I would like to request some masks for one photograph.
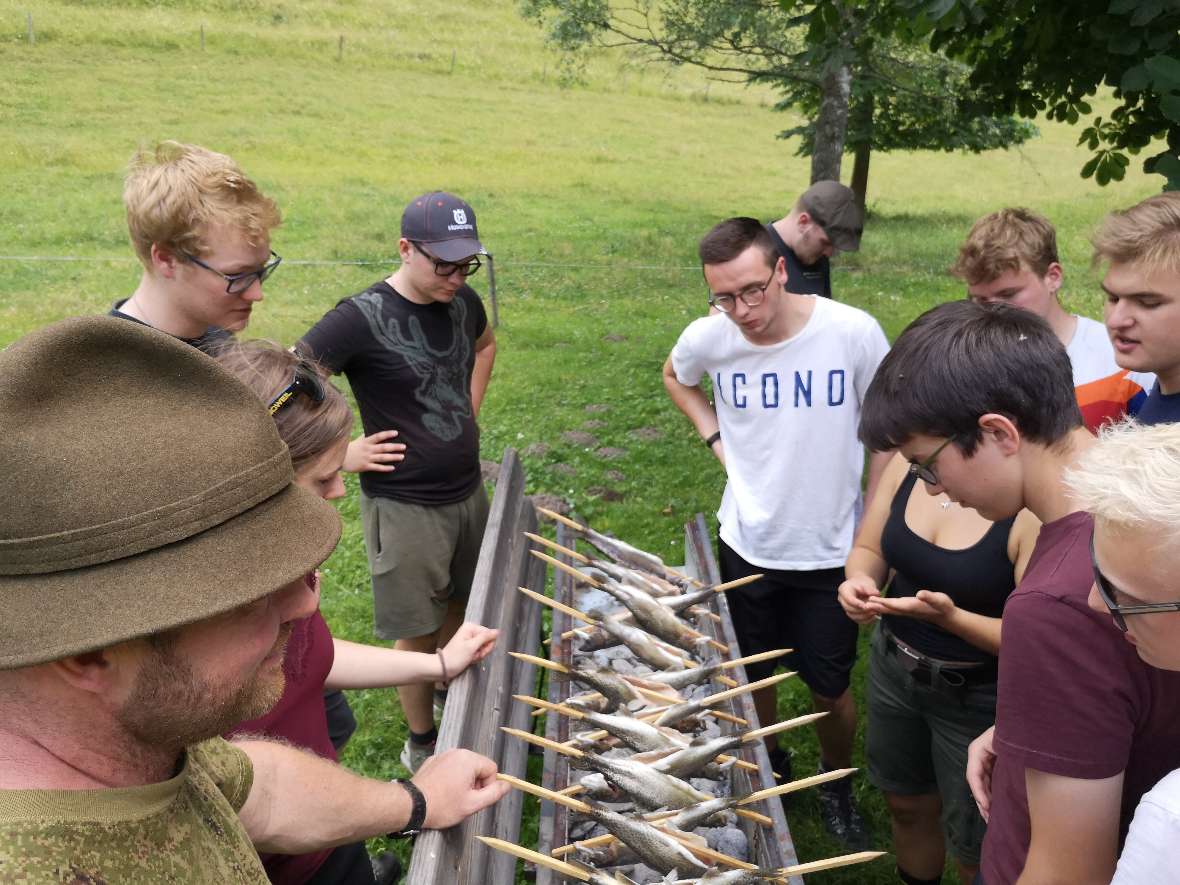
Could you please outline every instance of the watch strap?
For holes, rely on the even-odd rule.
[[[389,837],[394,838],[413,836],[420,832],[425,821],[427,808],[425,796],[421,791],[410,779],[399,779],[394,781],[401,785],[410,796],[412,805],[409,819],[404,829],[400,831],[388,833]]]

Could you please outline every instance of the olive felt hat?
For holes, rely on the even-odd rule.
[[[250,389],[200,351],[157,330],[114,317],[68,319],[32,333],[0,353],[0,472],[5,492],[0,508],[0,670],[52,661],[208,618],[263,597],[311,571],[332,552],[341,531],[333,506],[294,484],[289,453],[264,405]]]

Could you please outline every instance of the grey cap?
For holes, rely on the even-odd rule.
[[[429,245],[432,256],[444,261],[455,262],[486,251],[478,239],[475,213],[469,204],[453,194],[436,190],[417,197],[406,206],[401,221],[401,236],[410,241]]]
[[[863,229],[864,215],[852,190],[836,181],[826,180],[815,183],[800,197],[799,205],[823,230],[837,250],[849,252],[858,250]]]

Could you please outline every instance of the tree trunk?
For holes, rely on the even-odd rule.
[[[815,142],[811,166],[811,183],[823,180],[839,181],[848,120],[851,79],[851,72],[846,65],[825,73],[821,83],[821,103],[816,123]]]
[[[871,151],[874,103],[874,96],[870,93],[859,101],[855,112],[856,118],[853,122],[853,130],[858,142],[853,146],[854,156],[854,165],[850,185],[862,210],[866,207],[867,188]]]

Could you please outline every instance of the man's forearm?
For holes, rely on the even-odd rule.
[[[410,796],[402,785],[360,777],[336,764],[303,750],[267,740],[240,740],[234,744],[249,755],[254,768],[254,785],[239,817],[258,851],[294,854],[334,847],[403,829],[408,823],[412,807]]]
[[[476,351],[470,387],[473,415],[478,416],[491,376],[494,364],[496,352],[496,346],[494,342]]]

